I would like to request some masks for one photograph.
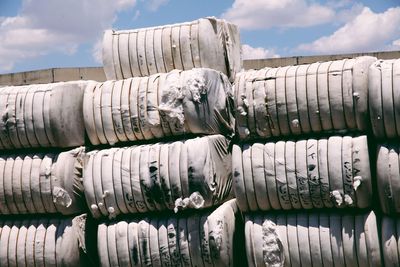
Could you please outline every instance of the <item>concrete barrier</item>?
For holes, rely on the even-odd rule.
[[[346,58],[353,58],[361,56],[370,56],[375,57],[379,59],[393,59],[400,58],[400,51],[388,51],[384,52],[357,53],[348,54],[328,55],[304,56],[287,57],[277,58],[273,58],[250,60],[243,60],[243,67],[245,70],[252,69],[260,69],[266,67],[276,67],[294,65],[309,64],[320,61],[329,61],[338,60]]]
[[[56,68],[24,72],[5,74],[0,74],[0,86],[11,85],[19,86],[17,85],[38,84],[60,82],[72,81],[77,80],[93,80],[101,82],[106,80],[104,72],[102,67],[85,67],[81,68]]]
[[[22,85],[40,83],[48,83],[64,81],[81,80],[94,80],[100,82],[102,82],[106,80],[103,67],[82,67],[78,68],[55,68],[16,73],[0,74],[0,86],[11,85]],[[243,60],[243,69],[260,69],[266,67],[275,67],[293,65],[308,64],[320,61],[328,61],[337,60],[345,58],[352,58],[360,56],[371,56],[376,57],[379,59],[393,59],[400,58],[400,50],[398,51],[377,52],[329,55],[305,56],[274,58],[247,60]]]

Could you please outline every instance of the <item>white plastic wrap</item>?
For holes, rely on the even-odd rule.
[[[168,143],[160,143],[120,148],[115,148],[89,152],[86,156],[84,168],[84,185],[87,204],[95,218],[106,216],[112,218],[120,214],[150,212],[148,211],[178,210],[187,208],[198,209],[209,207],[222,203],[231,195],[231,156],[228,150],[229,142],[225,137],[218,135],[204,137]]]
[[[368,118],[368,68],[377,58],[364,56],[356,58],[294,66],[275,68],[266,68],[259,70],[250,70],[241,72],[236,75],[234,87],[235,101],[236,130],[241,140],[257,138],[264,138],[346,130],[366,131],[369,127]]]
[[[234,145],[232,153],[233,185],[239,208],[243,211],[304,209],[337,207],[342,208],[346,207],[365,208],[370,207],[372,196],[372,187],[367,140],[367,136],[353,137],[342,137],[334,136],[327,139],[312,139],[295,141],[284,141],[261,143],[256,143],[249,145]]]
[[[400,222],[399,218],[383,216],[382,220],[381,229],[381,244],[383,255],[384,266],[400,266]]]
[[[369,67],[369,110],[372,127],[372,131],[375,136],[380,139],[397,138],[400,136],[400,65],[400,59],[394,60],[377,60]]]
[[[22,86],[9,86],[0,88],[0,149],[32,148],[33,147],[70,147],[79,146],[84,144],[85,131],[82,112],[82,108],[84,89],[86,82],[72,82],[45,84],[41,84]]]
[[[0,156],[0,214],[44,214],[59,213],[66,215],[81,213],[85,211],[83,196],[82,173],[82,158],[83,148],[78,148],[70,151],[59,153],[44,153],[16,155],[6,154]]]
[[[400,214],[400,167],[399,144],[386,144],[384,145],[379,145],[377,151],[376,173],[377,185],[377,189],[380,202],[380,206],[382,210],[385,214]]]
[[[230,200],[211,212],[201,212],[188,216],[157,217],[153,216],[143,219],[134,219],[100,224],[98,228],[98,250],[101,266],[217,266],[234,266],[233,259],[234,247],[238,244],[234,244],[235,218],[237,211],[235,200]]]
[[[82,256],[85,248],[85,236],[84,231],[85,227],[86,215],[82,215],[74,218],[54,219],[46,219],[8,220],[2,219],[0,223],[0,265],[9,267],[18,266],[68,266],[74,267],[79,266],[85,266]]]
[[[247,256],[248,266],[361,266],[381,266],[381,256],[376,215],[372,211],[364,214],[341,215],[334,213],[321,213],[267,214],[245,215],[245,244]]]
[[[165,73],[175,69],[184,70],[189,70],[193,68],[210,68],[225,73],[232,81],[237,72],[241,70],[241,60],[239,31],[236,25],[228,23],[223,20],[209,17],[190,22],[140,29],[116,31],[112,30],[107,30],[104,35],[103,44],[103,63],[106,76],[108,80],[118,80],[133,77],[141,77],[159,73]]]
[[[120,142],[157,139],[170,136],[180,136],[184,134],[216,134],[220,133],[231,137],[234,130],[234,118],[232,112],[233,98],[231,85],[226,76],[220,72],[203,68],[186,71],[179,71],[175,70],[165,74],[157,74],[146,77],[139,77],[116,81],[109,81],[102,83],[90,83],[86,88],[84,98],[84,106],[83,110],[86,130],[92,145],[103,144],[113,144]]]

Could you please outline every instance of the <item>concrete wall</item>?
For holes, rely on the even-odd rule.
[[[5,74],[0,75],[0,86],[11,85],[22,85],[40,83],[48,83],[64,81],[79,80],[86,80],[105,81],[105,75],[102,67],[85,67],[81,68],[57,68],[24,72]],[[336,60],[346,58],[351,58],[364,55],[368,55],[376,57],[380,59],[389,59],[400,58],[400,51],[391,51],[389,52],[359,53],[353,54],[328,55],[308,56],[287,57],[279,58],[273,58],[253,60],[244,60],[243,65],[244,69],[258,69],[266,67],[275,67],[293,65],[307,64],[320,61],[325,61]]]
[[[308,64],[320,61],[325,61],[338,60],[346,58],[352,58],[360,56],[366,56],[366,55],[375,57],[379,59],[393,59],[400,58],[400,51],[392,51],[388,52],[361,53],[348,54],[330,55],[306,56],[275,58],[264,59],[254,60],[244,60],[243,65],[244,69],[260,69],[266,67],[277,67],[282,66],[295,65]]]
[[[41,70],[24,72],[5,74],[0,75],[0,85],[22,85],[40,83],[48,83],[64,81],[81,80],[86,80],[105,81],[105,75],[102,67],[87,67],[85,68],[57,68]]]

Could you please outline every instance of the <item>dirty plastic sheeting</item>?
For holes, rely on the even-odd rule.
[[[175,70],[165,74],[157,74],[147,77],[138,77],[117,81],[109,81],[102,83],[89,83],[85,90],[83,111],[86,130],[90,141],[93,145],[104,144],[114,144],[120,142],[157,139],[172,136],[181,136],[185,134],[222,134],[228,136],[232,136],[234,129],[234,117],[232,112],[233,98],[231,85],[226,76],[220,72],[205,68],[186,71]]]
[[[0,149],[12,149],[42,147],[76,147],[84,144],[85,131],[82,113],[84,88],[88,82],[79,81],[79,82],[64,82],[48,84],[41,84],[21,86],[8,86],[0,88]]]
[[[182,209],[199,209],[213,206],[222,203],[230,197],[232,184],[231,165],[231,155],[229,151],[229,141],[221,135],[214,135],[204,137],[168,143],[159,143],[129,147],[106,149],[87,153],[84,168],[84,185],[87,204],[95,218],[105,216],[112,218],[120,214],[154,212],[165,210],[173,210],[177,212]]]
[[[313,64],[275,68],[266,68],[259,70],[251,70],[243,71],[237,74],[234,82],[236,127],[237,133],[241,140],[308,134],[326,132],[332,132],[345,130],[350,131],[365,131],[369,130],[368,105],[368,79],[372,80],[368,73],[370,65],[374,63],[377,58],[365,56],[352,59],[313,63]],[[372,98],[373,104],[380,99]],[[376,117],[370,118],[376,121]],[[378,120],[382,121],[379,116]]]
[[[235,219],[238,212],[235,200],[230,200],[211,212],[199,212],[195,214],[183,216],[157,217],[153,215],[143,219],[133,219],[116,222],[106,222],[99,225],[98,232],[98,240],[105,241],[98,244],[98,250],[101,266],[234,266],[233,259],[234,247]]]
[[[19,220],[6,220],[3,218],[0,223],[0,266],[15,266],[85,266],[84,255],[86,251],[85,244],[85,232],[86,214],[72,218],[35,219]]]
[[[381,266],[381,259],[380,244],[376,215],[372,211],[367,213],[344,215],[333,213],[314,213],[262,214],[249,214],[245,216],[245,244],[248,266],[356,266]],[[394,260],[393,256],[397,256],[397,247],[392,243],[387,242],[391,240],[381,240],[386,243],[387,248],[390,244],[391,250],[383,253],[385,263]],[[388,266],[398,266],[398,261],[397,257],[393,263],[397,262],[397,265],[385,265]],[[389,230],[393,233],[393,227]],[[388,237],[387,233],[384,237]]]
[[[251,211],[266,210],[329,208],[335,207],[340,208],[370,208],[372,196],[372,188],[367,138],[366,136],[354,137],[345,137],[333,136],[327,139],[313,139],[293,141],[284,141],[238,145],[234,145],[232,153],[233,185],[239,208],[244,212]],[[389,161],[382,158],[382,162],[388,165]],[[400,172],[397,164],[397,174]],[[398,163],[398,154],[396,154]]]
[[[240,71],[242,62],[241,59],[239,31],[237,26],[220,19],[209,17],[189,22],[160,26],[149,28],[126,30],[107,30],[104,35],[103,42],[103,63],[107,80],[118,80],[133,77],[139,77],[168,72],[174,69],[183,70],[189,70],[193,68],[210,68],[225,73],[232,81],[236,73]]]
[[[86,210],[84,203],[83,196],[82,170],[83,162],[82,156],[84,148],[77,148],[71,151],[56,153],[18,154],[20,155],[4,154],[0,156],[0,214],[6,215],[15,214],[44,214],[59,213],[66,215],[81,213]]]

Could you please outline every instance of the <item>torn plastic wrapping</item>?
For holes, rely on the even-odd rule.
[[[249,266],[299,266],[305,263],[318,262],[324,265],[344,265],[344,262],[353,266],[381,266],[381,258],[377,221],[376,215],[372,211],[366,213],[347,215],[333,213],[281,214],[261,214],[245,216],[246,248],[247,258]]]
[[[189,70],[193,68],[210,68],[224,73],[233,81],[236,73],[241,70],[241,59],[239,31],[236,26],[223,20],[212,17],[208,17],[190,22],[141,29],[114,31],[116,30],[107,30],[104,35],[103,44],[103,64],[107,80],[118,80],[133,77],[139,77],[168,72],[174,69],[185,70]]]
[[[93,145],[104,144],[114,144],[120,142],[159,139],[164,137],[179,136],[186,134],[222,134],[226,136],[232,136],[234,132],[233,98],[231,85],[226,76],[220,72],[204,68],[185,71],[175,70],[165,74],[157,74],[147,77],[137,77],[119,81],[109,81],[102,83],[89,83],[85,91],[83,112],[86,130],[90,141]]]
[[[100,224],[98,230],[98,239],[104,241],[98,244],[98,250],[101,266],[117,266],[120,261],[128,265],[175,266],[186,265],[201,266],[205,262],[207,266],[234,266],[233,253],[235,245],[234,236],[236,227],[235,223],[238,210],[234,199],[223,204],[213,211],[202,211],[186,215],[158,216],[151,215],[143,219],[130,219],[117,222],[105,222]]]
[[[82,107],[84,88],[87,82],[78,81],[76,82],[64,82],[48,84],[41,84],[22,86],[8,86],[0,88],[0,149],[11,149],[41,147],[61,147],[63,148],[84,145],[85,132],[82,113]]]
[[[0,214],[45,214],[60,213],[64,215],[68,215],[80,213],[86,211],[83,198],[82,169],[80,158],[84,150],[83,148],[78,148],[70,151],[59,153],[42,153],[18,155],[5,154],[0,157]]]
[[[371,206],[372,196],[372,182],[369,159],[367,137],[333,136],[327,139],[312,139],[293,141],[284,141],[238,145],[234,145],[232,153],[233,185],[239,208],[243,211],[304,209],[339,208],[367,208]]]
[[[71,218],[53,218],[27,219],[23,220],[17,219],[2,220],[0,223],[0,231],[2,234],[0,241],[1,248],[0,257],[0,264],[3,266],[19,266],[23,265],[32,266],[36,264],[50,266],[85,266],[86,261],[85,232],[86,214]]]
[[[265,68],[258,70],[249,70],[241,72],[236,75],[234,86],[235,102],[236,132],[241,140],[298,135],[326,132],[351,131],[365,132],[369,129],[368,90],[369,67],[377,58],[367,56],[357,58],[323,62],[318,62],[306,65],[288,66],[276,68]]]
[[[59,154],[58,160],[55,164],[55,168],[60,175],[53,180],[53,201],[58,211],[63,214],[68,215],[84,212],[88,209],[85,205],[83,183],[82,179],[83,175],[83,159],[85,151],[86,150],[82,147]]]
[[[106,216],[112,218],[120,214],[153,212],[167,210],[198,209],[210,207],[222,203],[231,197],[232,178],[231,173],[231,155],[229,150],[229,140],[220,135],[213,135],[204,137],[168,143],[160,143],[120,148],[115,148],[88,152],[85,158],[84,173],[84,185],[87,204],[95,218]]]

